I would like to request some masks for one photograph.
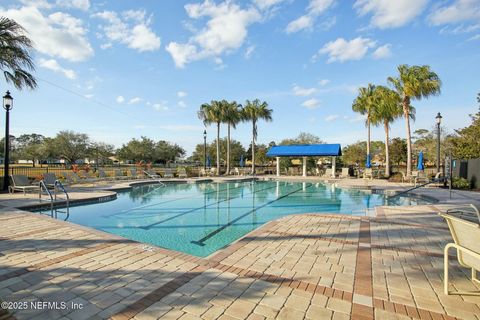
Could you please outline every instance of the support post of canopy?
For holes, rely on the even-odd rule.
[[[280,176],[280,157],[276,157],[276,176]]]
[[[305,177],[307,176],[307,157],[304,156],[303,159],[303,165],[302,176]]]
[[[332,177],[335,178],[336,162],[336,158],[334,155],[332,158]]]

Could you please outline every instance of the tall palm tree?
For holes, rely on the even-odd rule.
[[[32,42],[28,37],[24,35],[25,31],[23,27],[18,24],[13,20],[5,17],[0,17],[0,70],[4,72],[5,79],[7,83],[12,83],[17,89],[21,89],[25,87],[32,89],[37,87],[36,78],[28,71],[33,71],[35,69],[30,52],[33,48]]]
[[[228,102],[222,99],[221,103],[222,107],[222,122],[227,124],[227,162],[226,166],[227,172],[227,176],[230,172],[230,137],[231,137],[230,133],[231,127],[235,129],[237,124],[242,120],[242,116],[241,105],[234,101],[232,102]]]
[[[198,112],[198,117],[202,120],[205,125],[216,124],[217,126],[216,152],[217,175],[219,175],[220,171],[220,125],[222,121],[222,105],[220,101],[212,100],[210,104],[205,103],[201,105],[200,109]]]
[[[397,92],[384,86],[376,86],[374,92],[374,102],[376,106],[373,110],[371,120],[371,124],[376,125],[383,125],[385,132],[385,160],[386,164],[385,171],[385,176],[388,178],[390,174],[389,139],[389,129],[390,123],[399,118],[403,115],[403,112],[401,104],[401,99]]]
[[[370,129],[371,117],[374,107],[375,109],[374,98],[374,94],[375,86],[369,83],[368,86],[359,88],[359,93],[357,97],[354,101],[352,105],[352,110],[366,116],[365,124],[367,128],[367,158],[370,154],[370,146],[371,136]]]
[[[268,108],[268,103],[264,101],[265,102],[260,102],[259,98],[252,101],[247,100],[243,110],[244,119],[248,121],[252,121],[252,174],[256,173],[255,172],[255,142],[257,138],[257,124],[258,120],[272,121],[272,116],[273,110]]]
[[[388,82],[392,84],[395,89],[402,99],[403,114],[406,121],[407,143],[407,176],[411,175],[412,146],[411,141],[410,118],[410,105],[411,99],[418,99],[427,98],[432,95],[440,95],[441,81],[436,73],[432,71],[428,65],[418,66],[411,66],[404,64],[398,66],[399,77],[389,77]]]

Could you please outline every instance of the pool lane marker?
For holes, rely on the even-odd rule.
[[[167,203],[174,202],[180,200],[189,199],[195,197],[189,196],[187,197],[182,197],[169,200],[165,201],[158,202],[153,204],[149,204],[141,206],[136,207],[118,212],[113,213],[113,214],[104,215],[101,217],[110,217],[112,216],[124,214],[132,211],[145,208]],[[224,189],[222,190],[217,190],[209,192],[203,193],[203,194],[198,196],[198,197],[202,197],[209,194],[215,193],[219,191],[224,191],[228,189]],[[242,186],[234,187],[233,187],[228,190],[233,190],[245,187],[245,185],[240,185]]]
[[[302,191],[313,186],[314,185],[310,183],[308,186],[298,189],[279,197],[253,209],[238,217],[228,223],[217,229],[211,232],[204,237],[198,240],[194,240],[190,243],[195,244],[201,246],[205,246],[204,242],[217,234],[233,224],[238,221],[245,217],[262,208],[271,204],[288,196],[297,192]]]
[[[184,212],[168,218],[162,220],[151,224],[146,226],[143,226],[137,227],[146,230],[150,229],[152,227],[174,219],[185,215],[205,208],[210,207],[216,204],[222,203],[230,200],[238,198],[239,197],[229,197],[229,198],[206,205],[193,209]],[[254,191],[255,192],[265,191],[266,190],[276,188],[276,184],[275,186],[270,187]]]

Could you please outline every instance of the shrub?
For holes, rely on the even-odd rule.
[[[458,177],[454,177],[452,182],[452,186],[457,189],[470,189],[471,187],[470,183],[467,179]]]

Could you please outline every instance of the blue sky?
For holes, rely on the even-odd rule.
[[[395,76],[398,64],[429,64],[443,81],[441,96],[412,102],[417,109],[417,118],[412,130],[433,127],[436,113],[441,111],[447,129],[452,130],[469,124],[468,114],[478,111],[475,98],[480,89],[478,82],[480,54],[480,0],[431,1],[425,0],[360,0],[354,1],[320,0],[183,1],[175,0],[153,1],[21,0],[0,3],[0,15],[15,19],[26,28],[36,47],[34,55],[39,86],[37,90],[18,92],[0,79],[0,91],[10,90],[15,99],[10,132],[15,135],[32,132],[52,136],[60,130],[68,129],[89,134],[93,140],[108,142],[118,147],[132,138],[143,136],[180,143],[190,154],[196,144],[202,142],[203,125],[195,115],[201,104],[216,99],[243,101],[257,98],[267,101],[274,111],[272,123],[259,123],[259,142],[279,141],[306,132],[317,135],[327,142],[347,144],[366,138],[366,131],[362,118],[350,110],[358,88],[369,83],[386,84],[387,76]],[[240,124],[231,136],[247,146],[251,138],[250,124]],[[404,120],[398,120],[392,127],[392,136],[405,137]],[[383,128],[373,128],[373,139],[384,139]],[[215,129],[208,126],[208,140],[214,139]],[[222,128],[222,136],[226,135],[226,128]]]

